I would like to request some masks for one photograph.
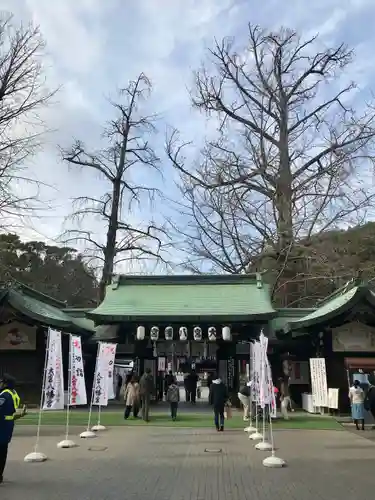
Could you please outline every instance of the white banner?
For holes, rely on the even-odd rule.
[[[260,336],[261,361],[260,376],[260,405],[263,409],[267,405],[272,405],[273,401],[273,386],[271,370],[267,355],[268,345],[268,338],[262,333]]]
[[[115,384],[114,377],[114,367],[117,345],[118,344],[108,344],[110,347],[109,359],[108,364],[108,399],[111,400],[116,398]]]
[[[259,403],[260,401],[260,388],[261,366],[261,347],[259,342],[255,342],[252,346],[253,358],[253,369],[252,378],[253,382],[252,389],[253,395],[252,393],[252,398],[254,402]]]
[[[108,404],[110,385],[111,384],[113,390],[113,368],[116,350],[116,344],[100,342],[98,346],[98,354],[94,378],[92,405],[107,406]],[[112,370],[109,370],[111,366]]]
[[[55,330],[49,329],[46,353],[47,358],[46,363],[46,368],[44,385],[43,390],[43,410],[64,410],[64,385],[63,372],[62,349],[62,342],[61,333]]]
[[[81,339],[79,336],[70,335],[70,384],[69,405],[72,406],[87,405],[87,397],[84,372]]]
[[[327,386],[326,367],[324,358],[310,358],[310,366],[311,384],[312,390],[313,406],[318,407],[328,407],[328,391]]]

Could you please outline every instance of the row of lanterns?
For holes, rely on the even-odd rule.
[[[203,333],[201,327],[197,326],[193,328],[193,337],[195,341],[202,341]],[[212,342],[216,341],[217,337],[217,332],[216,327],[212,326],[208,328],[208,340]],[[181,326],[179,329],[179,337],[180,341],[188,341],[188,331],[187,327]],[[150,340],[154,342],[159,339],[159,327],[153,326],[150,330]],[[222,329],[222,339],[225,341],[231,341],[231,332],[230,327],[224,326]],[[138,326],[137,331],[136,338],[140,341],[145,339],[145,335],[146,331],[144,326]],[[173,336],[174,334],[172,326],[167,326],[164,331],[165,340],[173,340]]]

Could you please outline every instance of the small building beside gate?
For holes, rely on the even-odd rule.
[[[3,286],[0,291],[0,374],[8,372],[16,378],[18,389],[23,400],[29,403],[39,403],[44,368],[45,352],[48,327],[67,333],[80,335],[85,343],[95,332],[94,322],[85,317],[85,311],[68,309],[64,303],[36,291],[29,287],[19,283],[14,283],[9,286]],[[65,377],[67,377],[68,360],[68,337],[63,335],[63,356],[65,368]]]

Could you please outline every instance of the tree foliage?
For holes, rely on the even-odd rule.
[[[31,241],[23,242],[17,234],[7,233],[9,234],[0,234],[0,282],[7,284],[18,281],[58,300],[65,301],[72,307],[92,307],[96,304],[98,292],[98,284],[92,270],[84,264],[82,257],[74,248],[48,245],[40,241]]]
[[[140,216],[141,203],[151,201],[159,191],[148,182],[151,172],[158,173],[161,161],[150,144],[150,139],[155,130],[154,124],[156,116],[148,116],[141,113],[141,104],[151,91],[151,84],[147,77],[142,73],[124,89],[120,90],[117,102],[111,102],[115,116],[104,128],[103,137],[107,146],[94,151],[88,149],[81,141],[77,140],[72,147],[62,150],[62,157],[68,164],[88,169],[105,181],[109,189],[98,199],[87,194],[75,200],[76,209],[71,217],[76,220],[84,220],[87,228],[88,217],[93,216],[105,223],[106,237],[103,243],[92,231],[85,229],[69,230],[64,236],[65,242],[80,241],[88,246],[88,257],[101,261],[103,266],[100,284],[100,299],[104,298],[105,288],[111,281],[115,266],[124,261],[161,260],[162,241],[165,231],[152,220],[143,225],[133,221]]]
[[[38,27],[17,25],[13,24],[13,19],[11,15],[0,14],[0,214],[2,218],[1,226],[4,227],[10,219],[23,214],[36,206],[39,182],[25,172],[25,161],[37,151],[41,144],[42,134],[45,130],[39,112],[47,105],[54,93],[47,90],[43,76],[42,56],[45,46]],[[27,184],[28,195],[25,190]]]
[[[194,106],[217,121],[217,136],[207,141],[198,158],[189,164],[188,143],[182,142],[176,129],[168,138],[166,148],[169,159],[180,174],[180,186],[184,199],[179,211],[183,213],[182,225],[175,224],[175,229],[185,237],[186,266],[195,272],[208,271],[238,273],[256,267],[267,270],[274,284],[274,294],[283,294],[292,302],[298,299],[302,289],[295,285],[297,276],[304,272],[309,255],[304,250],[312,238],[346,224],[354,225],[360,222],[374,201],[375,191],[368,186],[366,175],[372,172],[374,156],[375,118],[373,104],[362,103],[355,108],[356,85],[344,77],[353,58],[353,52],[344,45],[331,48],[322,47],[317,37],[304,40],[294,31],[281,29],[277,32],[268,32],[250,24],[247,47],[238,48],[233,38],[216,42],[206,63],[195,75]]]

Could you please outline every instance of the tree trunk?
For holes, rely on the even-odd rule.
[[[109,221],[105,248],[104,253],[104,263],[99,288],[99,298],[100,302],[104,301],[106,286],[111,283],[114,267],[114,263],[116,248],[116,243],[118,223],[120,203],[121,183],[121,178],[117,178],[113,184],[111,215]]]

